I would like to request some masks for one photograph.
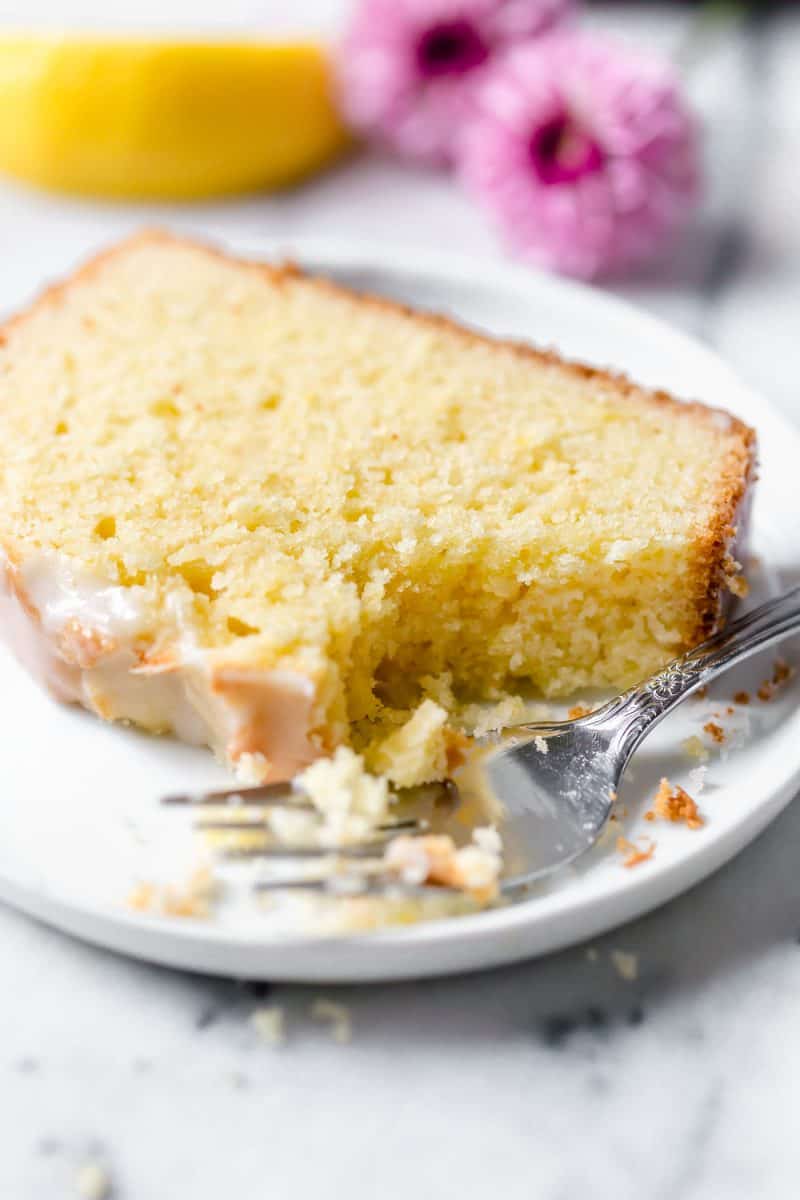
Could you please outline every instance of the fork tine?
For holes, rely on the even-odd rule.
[[[244,806],[264,807],[290,804],[300,810],[312,810],[313,806],[302,798],[304,792],[294,788],[290,781],[250,787],[225,789],[209,792],[181,793],[164,796],[160,802],[166,806],[189,807],[209,807],[229,805],[233,807]],[[457,786],[453,780],[447,779],[436,783],[419,785],[409,788],[398,788],[393,793],[395,800],[400,801],[424,797],[427,793],[436,802],[444,802],[454,805],[460,800]]]
[[[434,895],[461,895],[458,889],[437,885],[411,884],[387,876],[371,877],[341,877],[336,878],[312,879],[295,878],[284,880],[258,880],[253,883],[253,887],[256,892],[266,893],[284,890],[293,891],[310,891],[342,898],[376,895],[390,896],[394,894],[404,898],[415,898]]]
[[[391,835],[387,835],[368,842],[361,842],[341,846],[299,844],[294,846],[288,843],[249,847],[219,847],[215,850],[221,858],[231,861],[243,861],[261,858],[272,859],[298,859],[317,860],[338,858],[355,860],[360,859],[380,858],[382,851],[389,842]]]
[[[270,832],[266,820],[255,814],[251,819],[238,819],[227,820],[223,818],[216,819],[206,818],[195,820],[193,827],[198,832]],[[383,823],[375,827],[380,832],[404,832],[423,828],[424,823],[415,819],[408,819]]]
[[[308,802],[302,800],[302,793],[293,789],[290,783],[284,782],[253,787],[224,789],[205,793],[186,793],[167,795],[160,800],[166,806],[209,807],[228,805],[232,807],[247,806],[261,807],[278,806],[290,804],[300,810],[311,810],[313,806]]]

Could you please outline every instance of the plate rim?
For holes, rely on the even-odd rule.
[[[755,838],[792,799],[800,773],[800,756],[771,764],[771,780],[751,810],[709,842],[689,843],[678,862],[654,863],[651,872],[627,876],[626,884],[570,903],[571,887],[477,914],[428,920],[408,927],[320,936],[280,931],[254,936],[252,928],[240,931],[167,917],[159,918],[80,901],[0,872],[0,899],[41,921],[93,943],[142,959],[191,970],[223,974],[243,972],[286,981],[363,982],[449,974],[507,964],[581,942],[653,910],[712,874]],[[758,408],[758,430],[791,442],[800,454],[800,431],[716,352],[692,335],[621,297],[592,286],[486,256],[475,259],[440,251],[332,236],[264,236],[211,229],[204,234],[235,254],[271,260],[289,256],[313,272],[364,270],[410,277],[418,275],[474,287],[478,276],[481,285],[522,294],[548,291],[583,308],[591,303],[691,355],[731,388],[724,402],[735,410],[737,398],[750,412]],[[285,965],[258,962],[259,956],[285,955],[293,951]],[[425,962],[436,947],[448,949],[447,962]],[[529,936],[550,923],[550,936]],[[302,961],[318,955],[322,961],[313,967]],[[386,953],[388,962],[374,961]],[[208,965],[216,955],[219,966]]]

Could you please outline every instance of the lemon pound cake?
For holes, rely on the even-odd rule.
[[[414,756],[398,731],[414,712],[440,774],[448,764],[440,710],[533,689],[551,698],[596,685],[623,688],[710,633],[722,618],[726,592],[741,590],[733,548],[753,466],[754,434],[724,412],[670,399],[613,376],[307,277],[295,269],[243,262],[164,234],[148,232],[104,254],[0,330],[0,543],[3,549],[2,629],[13,650],[61,696],[98,714],[207,744],[251,778],[285,778],[339,745],[350,744],[391,774],[391,744]]]

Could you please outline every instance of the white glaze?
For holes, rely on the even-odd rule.
[[[63,556],[35,552],[17,566],[4,552],[0,556],[0,635],[21,663],[60,700],[78,703],[107,720],[128,720],[152,732],[172,732],[187,743],[208,745],[234,765],[241,760],[251,782],[255,778],[288,779],[319,755],[309,736],[316,691],[310,678],[284,670],[255,670],[220,660],[219,654],[201,648],[187,607],[175,596],[168,605],[168,625],[159,620],[153,598],[146,588],[109,585],[76,568]],[[143,661],[139,642],[157,628],[168,651],[163,661],[150,665]]]

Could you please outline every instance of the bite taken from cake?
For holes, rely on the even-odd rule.
[[[594,687],[623,689],[704,638],[721,623],[730,594],[743,592],[736,549],[754,470],[754,432],[722,410],[683,402],[549,353],[484,337],[457,324],[306,276],[294,267],[245,262],[163,233],[144,233],[101,255],[0,329],[0,544],[2,555],[1,633],[18,656],[63,700],[76,701],[102,716],[209,745],[248,780],[290,778],[316,758],[350,744],[372,767],[403,785],[446,774],[460,756],[459,707],[529,692],[559,698]]]

